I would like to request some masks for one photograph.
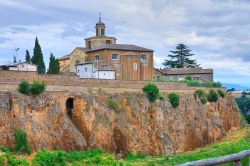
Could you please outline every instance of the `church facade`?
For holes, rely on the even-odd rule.
[[[81,78],[87,78],[106,79],[105,74],[109,76],[107,79],[111,79],[110,78],[118,80],[152,80],[154,75],[153,58],[153,50],[130,44],[116,44],[117,38],[105,35],[105,25],[99,17],[99,21],[96,25],[96,36],[85,39],[85,47],[77,47],[68,55],[59,58],[60,66],[61,73],[73,73],[77,75],[81,76]],[[89,70],[91,64],[92,68],[93,69]]]

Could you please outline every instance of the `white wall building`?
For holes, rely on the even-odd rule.
[[[81,78],[86,78],[103,79],[115,79],[115,71],[113,70],[109,70],[95,69],[97,68],[93,65],[95,64],[91,62],[89,63],[85,63],[76,65],[76,75],[77,75]]]
[[[20,63],[18,63],[12,64],[8,66],[8,70],[15,71],[30,71],[34,72],[37,71],[37,67],[36,65],[24,62]]]

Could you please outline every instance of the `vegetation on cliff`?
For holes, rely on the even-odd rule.
[[[46,87],[44,83],[39,81],[33,81],[32,85],[31,83],[30,85],[27,81],[22,81],[19,85],[19,89],[18,87],[19,92],[23,94],[28,95],[36,96],[42,93],[43,91],[44,93],[45,87]]]
[[[164,156],[147,156],[143,154],[137,154],[129,153],[124,160],[115,159],[117,158],[112,154],[107,153],[101,150],[94,149],[85,151],[78,151],[66,152],[61,150],[49,151],[44,149],[31,156],[27,156],[28,160],[21,156],[16,156],[7,148],[1,147],[0,158],[0,165],[21,166],[29,166],[33,165],[38,166],[48,165],[52,166],[59,165],[108,165],[139,165],[143,166],[150,165],[175,165],[186,162],[209,158],[216,157],[239,152],[243,150],[250,149],[250,128],[244,128],[240,130],[228,134],[228,135],[224,140],[219,143],[213,144],[204,148],[199,149],[195,151],[176,154]],[[248,165],[249,160],[250,159],[246,158],[242,161],[244,165]]]
[[[143,91],[146,95],[149,100],[153,102],[154,101],[159,97],[159,88],[154,84],[151,83],[149,84],[145,86],[144,85]]]

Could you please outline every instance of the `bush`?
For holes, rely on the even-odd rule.
[[[246,120],[248,123],[249,125],[250,123],[250,114],[249,114],[247,115],[246,116]]]
[[[207,100],[205,96],[202,96],[200,99],[200,100],[202,104],[206,104],[207,102]]]
[[[107,100],[107,104],[108,106],[116,111],[118,111],[119,110],[119,106],[117,101],[112,97],[109,97]]]
[[[198,90],[196,90],[195,92],[195,96],[196,100],[198,96],[199,100],[201,97],[205,96],[205,94],[204,90],[200,89]]]
[[[192,77],[191,76],[187,76],[185,79],[190,81],[191,79],[192,81]]]
[[[31,84],[30,91],[31,95],[36,96],[42,93],[43,91],[44,93],[45,88],[45,84],[41,82],[37,81],[33,81],[32,86]]]
[[[179,96],[175,93],[170,93],[168,96],[168,97],[170,101],[170,102],[174,108],[178,107],[179,105]]]
[[[19,85],[19,89],[18,89],[20,93],[24,94],[29,95],[30,90],[30,86],[28,82],[26,81],[22,81]]]
[[[217,92],[220,96],[224,98],[225,96],[225,92],[223,90],[219,89],[218,88]]]
[[[26,132],[20,129],[16,129],[14,134],[15,142],[14,151],[19,154],[31,154],[31,152],[30,148],[28,144],[27,136]]]
[[[156,100],[158,98],[159,94],[159,89],[155,84],[151,84],[151,83],[149,84],[145,86],[144,85],[143,91],[146,95],[150,102],[151,100],[152,102]]]
[[[207,100],[210,102],[216,102],[218,99],[218,95],[215,90],[212,89],[211,88],[207,97]]]

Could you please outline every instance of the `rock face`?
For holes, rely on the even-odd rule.
[[[59,147],[65,150],[79,150],[91,148],[99,148],[111,152],[123,155],[129,152],[152,154],[165,154],[191,150],[219,140],[230,130],[234,130],[240,127],[240,116],[233,98],[229,95],[224,98],[220,98],[218,102],[202,105],[200,101],[195,100],[193,94],[182,94],[180,100],[179,108],[173,109],[170,103],[166,98],[164,102],[159,100],[151,104],[143,94],[135,93],[110,94],[100,93],[96,94],[86,93],[75,94],[59,92],[47,92],[37,97],[30,97],[19,94],[6,92],[0,92],[0,145],[13,146],[14,139],[13,136],[15,128],[21,128],[27,132],[30,145],[32,150],[38,150],[44,147],[51,149]]]

